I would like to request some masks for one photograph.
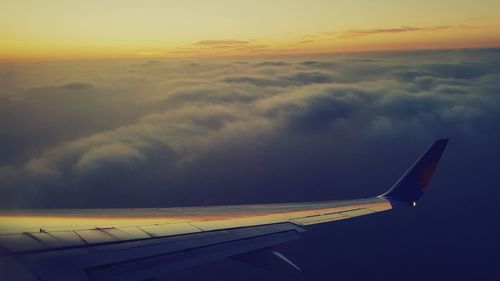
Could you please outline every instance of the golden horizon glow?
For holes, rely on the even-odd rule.
[[[0,0],[0,62],[52,60],[132,58],[168,58],[236,56],[261,56],[287,54],[397,50],[500,47],[500,2],[491,0],[473,1],[454,0],[436,1],[424,0],[416,2],[389,0],[376,1],[320,0],[313,1],[287,0],[263,1],[196,0],[178,1],[114,1],[66,1],[62,0],[44,1],[24,1]]]

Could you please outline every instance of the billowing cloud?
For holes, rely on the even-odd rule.
[[[489,144],[500,139],[500,133],[492,128],[500,121],[499,109],[500,70],[497,50],[478,50],[474,51],[445,51],[408,53],[301,57],[262,61],[256,59],[236,62],[226,59],[206,61],[128,61],[82,63],[70,62],[55,66],[51,64],[19,67],[19,78],[26,81],[25,87],[3,95],[0,104],[1,145],[0,190],[2,207],[31,206],[59,207],[78,206],[139,206],[193,204],[206,199],[211,203],[222,203],[226,194],[232,194],[234,203],[259,200],[253,195],[265,192],[272,201],[285,200],[281,197],[289,187],[302,199],[312,199],[325,192],[320,187],[331,182],[332,174],[339,181],[351,173],[357,155],[364,153],[380,158],[387,150],[387,143],[399,142],[408,144],[410,150],[424,146],[435,138],[447,136],[464,141],[474,140],[477,135],[487,133]],[[52,69],[53,77],[84,66],[94,69],[75,77],[41,80],[36,73],[45,71],[44,67]],[[301,190],[304,180],[313,176],[320,181],[317,189]],[[353,191],[341,185],[330,194],[351,194],[370,192],[363,189]],[[211,46],[220,44],[235,45],[247,43],[229,41],[202,43]],[[102,194],[116,193],[119,199],[103,200]],[[356,184],[364,186],[360,178]]]

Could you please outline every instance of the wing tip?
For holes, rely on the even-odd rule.
[[[434,141],[434,142],[417,160],[387,192],[379,196],[389,200],[408,204],[412,206],[416,206],[416,203],[427,189],[432,176],[445,149],[450,139],[448,138],[441,138]]]

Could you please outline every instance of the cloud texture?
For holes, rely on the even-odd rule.
[[[396,142],[420,149],[437,137],[473,138],[481,134],[499,140],[493,129],[498,122],[500,68],[496,50],[444,51],[408,53],[323,56],[314,58],[289,58],[267,61],[139,61],[53,63],[14,65],[3,65],[0,75],[14,87],[3,90],[0,102],[2,140],[1,193],[2,207],[69,207],[78,202],[83,206],[117,205],[176,205],[179,194],[220,192],[227,189],[240,201],[239,196],[271,188],[270,196],[285,191],[283,186],[261,186],[262,178],[274,182],[278,169],[287,174],[296,170],[289,163],[299,166],[310,166],[343,164],[349,167],[356,165],[344,151],[373,154],[363,151],[380,146],[390,147]],[[110,202],[101,197],[112,190],[120,200]],[[209,179],[220,184],[213,191],[204,181]],[[223,198],[215,196],[209,203],[221,203]],[[37,77],[37,73],[45,73],[46,79]],[[180,203],[197,203],[195,199]]]

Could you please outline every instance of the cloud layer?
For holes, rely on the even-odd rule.
[[[340,183],[353,167],[360,164],[362,155],[371,155],[370,165],[394,144],[406,145],[410,155],[436,138],[445,136],[490,144],[498,140],[499,107],[500,70],[497,50],[366,54],[286,58],[278,60],[213,61],[132,61],[30,64],[1,67],[0,77],[11,85],[2,91],[0,102],[1,149],[0,190],[2,207],[81,207],[174,205],[205,203],[230,203],[220,194],[206,198],[206,194],[229,192],[234,202],[265,201],[252,195],[264,192],[272,200],[305,198],[318,199],[326,186],[334,182],[326,167],[336,168]],[[359,194],[376,191],[357,188],[355,180],[353,185],[326,191],[327,195]],[[311,175],[318,179],[319,186],[308,193],[299,186]],[[241,45],[244,41],[199,42],[204,45]],[[279,198],[288,188],[297,189],[296,197]],[[284,176],[302,170],[304,178]],[[116,199],[102,198],[111,192],[116,195]]]

